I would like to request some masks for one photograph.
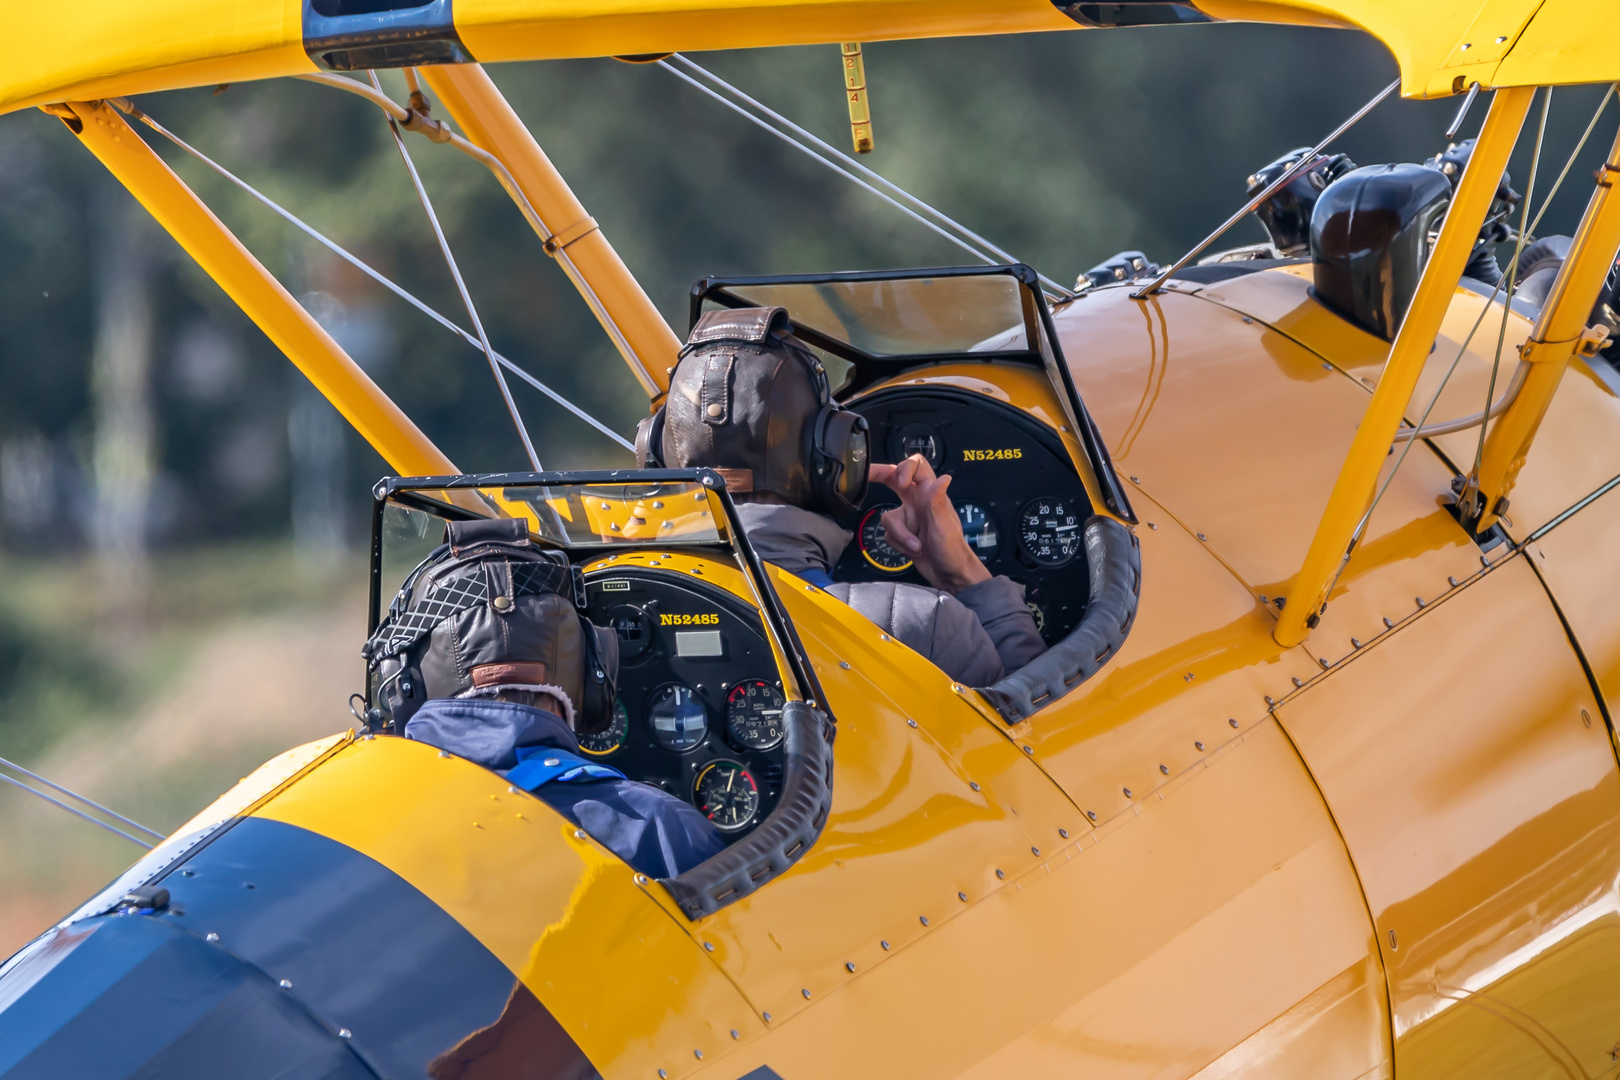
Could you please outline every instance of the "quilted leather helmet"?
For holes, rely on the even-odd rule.
[[[638,463],[643,467],[711,467],[722,474],[731,492],[769,491],[796,505],[834,515],[853,512],[865,494],[869,453],[866,419],[834,403],[824,365],[809,348],[792,336],[792,324],[784,307],[708,311],[697,322],[675,368],[665,406],[641,424],[637,439]]]
[[[373,705],[398,733],[425,700],[492,694],[508,689],[545,693],[561,701],[568,721],[582,734],[601,729],[610,719],[618,655],[616,635],[593,626],[577,611],[584,594],[581,575],[561,553],[537,547],[529,538],[526,520],[515,519],[449,523],[446,542],[408,576],[386,615],[362,650],[373,676]]]

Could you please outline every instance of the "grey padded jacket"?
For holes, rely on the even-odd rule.
[[[1001,574],[962,590],[954,596],[933,588],[902,582],[837,583],[827,588],[828,593],[848,605],[946,672],[953,680],[977,687],[989,686],[1042,654],[1047,648],[1024,601],[1024,588]],[[791,573],[829,574],[853,537],[827,517],[787,504],[745,503],[736,507],[743,526],[759,557]]]

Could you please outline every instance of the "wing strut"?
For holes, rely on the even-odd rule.
[[[149,115],[132,106],[130,114],[180,149],[198,160],[261,204],[386,289],[482,353],[480,339],[421,300],[208,156],[169,130]],[[548,397],[599,432],[628,451],[634,452],[633,444],[588,412],[498,352],[492,354],[502,367]],[[364,85],[343,79],[356,87]]]
[[[1301,569],[1291,589],[1273,635],[1285,648],[1300,644],[1319,621],[1331,582],[1353,549],[1355,532],[1373,499],[1374,488],[1439,330],[1529,109],[1536,87],[1498,89],[1494,92],[1491,106],[1406,316],[1400,326],[1381,377],[1359,425]]]
[[[1619,133],[1609,155],[1597,172],[1597,185],[1553,285],[1521,354],[1527,372],[1522,389],[1486,435],[1476,466],[1465,487],[1462,508],[1465,520],[1476,521],[1476,531],[1488,530],[1506,511],[1510,493],[1552,398],[1572,358],[1593,355],[1606,343],[1607,331],[1587,324],[1620,247],[1620,197],[1615,190],[1620,181],[1620,137]]]
[[[397,121],[390,114],[386,121],[457,289],[500,392],[523,446],[532,469],[537,472],[543,471],[532,441],[490,342],[486,331],[432,204],[409,152]],[[380,95],[381,89],[375,72],[370,72],[370,81]]]
[[[222,288],[400,475],[452,475],[460,471],[367,375],[126,122],[125,118],[107,102],[75,102],[52,109],[87,147]]]
[[[475,63],[421,67],[420,75],[473,144],[495,157],[517,190],[513,195],[531,208],[544,246],[574,283],[648,395],[656,399],[668,389],[668,370],[674,363],[681,344],[609,242],[482,67]]]

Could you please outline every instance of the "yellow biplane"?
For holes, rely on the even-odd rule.
[[[1538,305],[1463,277],[1541,88],[1620,80],[1620,7],[1611,0],[1200,0],[1065,4],[1046,0],[385,0],[67,0],[11,6],[0,110],[38,107],[60,117],[401,475],[377,486],[371,617],[449,520],[518,514],[583,569],[587,607],[624,641],[620,713],[586,749],[687,799],[717,776],[752,790],[729,809],[730,847],[679,879],[647,880],[539,801],[472,763],[365,726],[271,760],[0,969],[0,1077],[658,1078],[969,1077],[1610,1077],[1620,1074],[1620,785],[1612,716],[1620,689],[1620,564],[1603,538],[1620,523],[1620,387],[1595,310],[1620,248],[1620,139],[1606,157],[1579,228]],[[148,147],[131,94],[214,83],[301,76],[370,97],[401,130],[454,146],[489,166],[578,288],[656,405],[679,343],[480,66],[494,62],[1200,21],[1207,18],[1361,27],[1392,50],[1404,96],[1478,98],[1473,153],[1422,215],[1395,221],[1420,257],[1404,287],[1373,224],[1339,238],[1344,259],[1217,256],[1060,290],[1022,266],[700,281],[692,308],[779,303],[843,381],[838,397],[871,421],[878,461],[923,452],[948,471],[980,552],[1026,582],[1052,649],[1001,685],[963,687],[824,592],[756,558],[712,471],[460,474]],[[906,574],[868,510],[855,522],[852,575]],[[414,92],[400,103],[358,73],[404,67]],[[1250,211],[1317,160],[1309,153],[1254,194]]]

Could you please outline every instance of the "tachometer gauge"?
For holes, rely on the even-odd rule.
[[[709,762],[699,774],[694,784],[694,804],[707,818],[722,831],[734,831],[747,826],[753,819],[759,807],[760,799],[757,785],[751,774],[739,763],[723,759]]]
[[[1021,511],[1019,533],[1025,553],[1037,564],[1052,567],[1061,566],[1071,561],[1078,550],[1081,538],[1080,519],[1077,507],[1069,500],[1052,497],[1040,497],[1025,504]]]
[[[901,573],[912,566],[912,561],[888,543],[881,515],[894,508],[894,504],[871,507],[862,517],[857,532],[857,544],[862,555],[873,567],[888,573]]]
[[[982,562],[988,563],[994,556],[999,545],[999,533],[994,523],[983,508],[973,503],[963,503],[956,507],[966,540]]]
[[[671,684],[654,693],[648,713],[648,722],[655,740],[665,749],[680,752],[692,749],[705,738],[708,728],[706,710],[691,688],[680,684]]]
[[[601,732],[578,735],[578,742],[582,753],[593,756],[607,756],[618,750],[624,743],[628,733],[629,719],[628,710],[623,700],[616,698],[612,715],[608,727]]]
[[[727,696],[727,728],[733,739],[742,746],[761,751],[772,749],[782,742],[784,735],[783,721],[784,697],[772,684],[764,680],[748,680],[734,686]]]

